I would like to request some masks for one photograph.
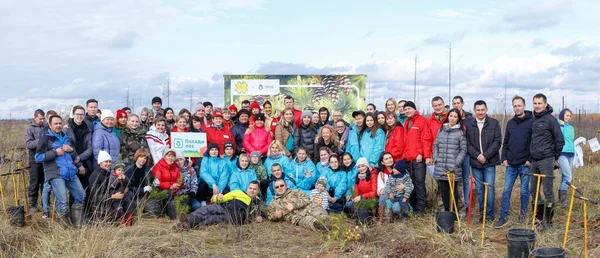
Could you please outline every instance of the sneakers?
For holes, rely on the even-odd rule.
[[[51,217],[49,212],[43,212],[42,217],[42,219],[50,219]]]
[[[206,206],[207,205],[206,201],[202,201],[201,203],[201,207]]]
[[[494,224],[494,228],[497,229],[499,229],[503,227],[508,224],[508,222],[505,217],[500,217],[496,223]]]

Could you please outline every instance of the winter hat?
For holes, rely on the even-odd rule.
[[[105,161],[111,161],[112,159],[109,153],[103,150],[100,150],[97,158],[98,164],[100,164]]]
[[[265,115],[263,113],[259,113],[254,116],[254,121],[265,121]]]
[[[207,150],[209,151],[216,148],[219,152],[220,150],[219,146],[218,144],[213,142],[214,143],[210,143],[208,146]]]
[[[254,109],[255,108],[259,109],[259,110],[261,109],[260,106],[257,101],[253,101],[251,105],[250,106],[250,110]]]
[[[316,185],[321,185],[326,188],[328,184],[328,182],[326,178],[325,177],[321,177],[316,181]]]
[[[364,165],[368,167],[369,166],[369,162],[368,161],[365,157],[362,157],[357,160],[356,167],[358,167],[360,165]]]
[[[117,114],[116,119],[125,118],[129,117],[128,116],[125,110],[117,110]]]
[[[230,141],[226,141],[224,144],[224,149],[227,149],[229,147],[233,149],[234,148],[234,144]]]
[[[364,117],[366,116],[365,112],[361,110],[356,111],[352,112],[352,117],[355,118],[357,117],[355,116],[362,115]]]
[[[156,103],[157,102],[161,104],[162,106],[162,99],[159,97],[157,96],[152,99],[152,104]]]
[[[115,117],[112,111],[110,110],[106,110],[102,113],[101,120],[101,121],[105,119],[105,118],[109,118],[110,117],[115,118]]]
[[[257,151],[253,151],[252,153],[251,151],[250,157],[259,157],[259,159],[262,155],[261,152]]]
[[[122,163],[118,163],[120,164],[117,164],[114,168],[115,171],[120,168],[124,170],[125,170],[125,165]]]
[[[312,118],[312,112],[310,110],[306,110],[302,112],[302,114],[301,118],[305,118],[303,117],[307,116],[311,118]]]
[[[407,103],[406,101],[404,105],[405,109],[407,107],[411,107],[416,110],[416,106],[414,102],[412,101],[407,101]]]
[[[197,112],[199,110],[204,110],[204,105],[201,103],[197,103],[197,105],[195,107],[195,112]]]
[[[560,121],[561,120],[564,121],[564,117],[566,109],[562,109],[564,110],[561,110],[558,117]]]
[[[164,156],[166,156],[170,153],[174,153],[172,154],[176,156],[177,154],[178,153],[174,150],[176,149],[170,148],[172,149],[168,149],[164,154]]]
[[[185,159],[184,155],[182,151],[176,151],[175,153],[176,157],[176,161],[178,159]]]
[[[249,111],[245,109],[242,109],[238,111],[237,115],[238,117],[243,114],[245,114],[249,116],[250,116],[250,112]]]
[[[205,102],[204,102],[201,104],[205,107],[209,106],[213,107],[213,104],[211,102],[207,101]]]
[[[213,118],[220,117],[222,118],[223,116],[221,112],[214,112],[213,114]]]
[[[232,104],[232,105],[228,107],[228,109],[236,112],[237,113],[238,112],[238,108],[234,105],[236,104]]]
[[[403,160],[396,161],[395,164],[394,168],[398,170],[401,174],[405,172],[407,168],[407,164],[406,159],[401,159]]]

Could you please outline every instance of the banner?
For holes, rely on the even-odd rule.
[[[177,151],[181,151],[184,155],[184,157],[202,157],[207,149],[207,141],[205,133],[179,132],[171,132],[171,147]]]
[[[240,109],[242,100],[257,101],[261,106],[266,100],[270,101],[274,112],[280,111],[284,109],[284,96],[292,96],[295,101],[295,108],[299,110],[317,110],[321,107],[326,107],[331,113],[335,110],[343,113],[343,119],[349,122],[353,121],[351,113],[356,110],[365,110],[366,84],[366,75],[224,75],[225,105],[235,104]]]

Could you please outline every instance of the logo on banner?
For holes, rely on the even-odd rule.
[[[235,85],[235,90],[234,95],[274,95],[279,94],[280,90],[280,85],[278,79],[264,79],[258,80],[231,80],[231,84]]]

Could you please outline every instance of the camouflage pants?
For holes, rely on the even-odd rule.
[[[284,220],[294,225],[297,225],[309,229],[314,229],[314,225],[315,221],[328,221],[329,217],[326,211],[322,207],[318,206],[309,206],[306,215],[293,214],[289,214],[285,216]]]

